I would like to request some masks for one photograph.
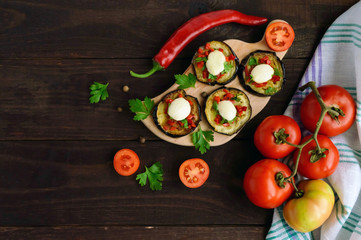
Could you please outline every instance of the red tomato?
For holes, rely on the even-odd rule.
[[[140,161],[138,155],[133,151],[129,149],[121,149],[115,154],[113,162],[114,168],[117,172],[119,174],[123,176],[127,176],[131,175],[136,172],[139,167]]]
[[[308,178],[313,179],[318,179],[325,178],[331,175],[336,169],[338,165],[339,161],[339,153],[336,147],[331,140],[327,137],[319,134],[317,137],[318,142],[321,148],[328,149],[324,153],[327,157],[322,158],[316,162],[312,163],[310,160],[311,156],[311,151],[316,149],[316,142],[313,140],[305,146],[302,150],[299,162],[298,168],[298,172],[302,175]],[[293,160],[295,164],[296,162],[297,156],[299,152],[298,148],[294,154]],[[308,137],[303,138],[301,144],[305,142],[312,137],[312,135],[306,136]]]
[[[264,159],[257,162],[250,167],[247,171],[244,178],[243,186],[246,194],[250,201],[254,204],[260,207],[265,208],[274,208],[279,206],[290,197],[294,189],[291,183],[287,182],[284,183],[284,188],[280,187],[275,180],[276,174],[280,172],[285,177],[291,176],[291,171],[288,166],[276,160],[270,159]]]
[[[279,132],[280,129],[285,129],[285,133],[289,135],[286,139],[289,142],[296,145],[300,142],[301,138],[301,132],[299,127],[295,120],[287,116],[283,115],[276,115],[265,118],[257,128],[254,135],[254,143],[257,148],[262,154],[264,156],[268,158],[273,158],[275,159],[282,158],[290,154],[296,148],[286,143],[276,143],[276,139],[273,132]]]
[[[331,118],[330,114],[326,114],[323,120],[322,124],[320,128],[319,133],[325,135],[329,137],[338,135],[344,132],[350,128],[354,121],[356,116],[356,105],[354,100],[347,90],[339,86],[335,85],[325,85],[318,88],[318,90],[326,106],[331,106],[339,108],[344,112],[345,116],[339,116],[338,121]],[[316,128],[316,124],[319,119],[321,112],[321,107],[312,91],[304,100],[301,106],[301,120],[305,127],[312,132],[314,132]]]
[[[198,158],[192,158],[194,159],[189,159],[183,162],[181,165],[179,169],[179,175],[180,179],[184,185],[190,188],[197,188],[203,185],[206,180],[208,179],[209,173],[209,167],[207,163],[203,160]]]
[[[271,49],[278,52],[287,50],[292,44],[294,40],[295,36],[294,30],[293,29],[288,23],[284,22],[274,22],[268,26],[265,32],[265,37],[267,44],[269,47]]]

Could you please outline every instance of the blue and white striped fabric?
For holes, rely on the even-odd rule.
[[[338,136],[330,138],[338,148],[340,155],[340,162],[335,173],[326,179],[333,188],[336,195],[336,202],[331,215],[327,221],[318,229],[310,233],[302,233],[295,231],[288,226],[283,217],[282,210],[283,206],[274,210],[273,222],[267,235],[266,239],[325,239],[329,240],[334,239],[357,239],[361,240],[361,196],[360,192],[361,184],[361,95],[361,2],[358,2],[338,18],[328,29],[317,48],[311,61],[300,83],[300,86],[309,81],[315,81],[317,86],[332,84],[336,84],[341,86],[348,90],[354,98],[357,104],[357,116],[354,125],[346,132]],[[293,97],[285,113],[293,118],[298,122],[302,129],[299,113],[300,105],[305,96],[312,90],[308,89],[303,92],[297,91]],[[310,133],[303,129],[302,131],[304,136]],[[289,163],[287,158],[282,162]]]

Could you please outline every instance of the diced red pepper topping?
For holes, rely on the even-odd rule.
[[[172,131],[176,130],[178,128],[174,126],[173,126],[169,129]]]
[[[166,101],[165,99],[166,103],[172,103],[173,101],[173,99],[166,99]]]
[[[218,51],[222,52],[225,51],[221,48],[219,48]]]
[[[188,121],[192,119],[194,116],[193,114],[189,114],[186,118]]]
[[[226,62],[230,61],[229,60],[229,57],[227,56],[225,56]]]
[[[198,68],[202,69],[204,65],[204,61],[199,61],[201,62],[197,62],[197,68]]]
[[[190,106],[193,106],[193,102],[191,100],[185,99],[189,102]]]
[[[262,83],[258,83],[254,82],[252,84],[257,87],[259,88],[263,87],[267,85],[267,82]]]
[[[220,124],[222,120],[222,118],[218,113],[214,120],[216,124]]]
[[[223,74],[218,74],[217,76],[217,80],[218,80],[225,75],[225,73]]]
[[[276,82],[280,81],[280,76],[276,75],[273,75],[272,79],[270,80],[274,83],[278,83]]]
[[[205,49],[210,50],[210,43],[206,43],[205,45]]]
[[[214,49],[212,48],[209,49],[211,50],[209,51],[214,52]]]
[[[184,123],[180,121],[177,121],[177,122],[182,128],[184,125]]]
[[[220,97],[219,96],[215,96],[214,99],[217,103],[218,105],[220,101]]]
[[[183,96],[180,92],[178,95],[178,98],[182,98]]]
[[[228,93],[230,92],[226,89],[223,89],[223,92]]]
[[[167,125],[163,125],[163,129],[165,130],[169,130],[169,126]]]
[[[231,125],[227,122],[222,124],[224,127],[229,127]]]
[[[166,122],[171,126],[172,126],[177,122],[174,120],[170,119]]]
[[[204,54],[199,54],[198,57],[201,58],[206,57],[206,55]]]
[[[203,49],[201,48],[199,48],[198,51],[198,53],[201,53],[199,54],[203,53]]]
[[[205,69],[202,74],[203,74],[203,78],[207,79],[208,77],[208,71]]]
[[[264,56],[263,58],[259,59],[259,63],[262,64],[269,64],[270,66],[271,62],[272,61],[270,61],[268,56]]]
[[[247,77],[251,76],[250,75],[249,67],[247,65],[244,70],[246,78]]]
[[[237,105],[236,107],[235,105],[238,114],[241,115],[242,113],[243,112],[247,110],[247,107],[245,106],[241,106]]]
[[[228,92],[228,93],[225,94],[223,98],[223,100],[231,100],[229,99],[234,98],[234,95],[233,94]]]
[[[205,55],[206,57],[210,54],[209,53],[208,51],[205,51]]]
[[[235,56],[233,54],[229,56],[228,59],[231,60],[235,60]]]

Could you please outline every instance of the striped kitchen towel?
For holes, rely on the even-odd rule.
[[[337,84],[347,89],[354,98],[357,106],[357,113],[356,120],[352,127],[346,132],[338,136],[330,138],[338,148],[340,155],[340,162],[334,174],[333,174],[325,180],[334,188],[336,202],[331,215],[327,221],[321,227],[314,231],[309,233],[302,233],[295,231],[288,226],[283,217],[282,210],[283,206],[279,207],[274,210],[273,221],[270,229],[266,237],[267,240],[276,239],[338,239],[342,240],[347,239],[361,239],[361,196],[360,192],[361,182],[361,148],[360,144],[361,140],[361,2],[358,2],[347,11],[340,16],[336,20],[328,29],[317,48],[312,59],[307,68],[300,82],[300,87],[309,81],[315,81],[317,86],[332,84]],[[303,92],[297,91],[293,97],[285,113],[295,119],[300,125],[303,135],[310,134],[303,128],[299,115],[301,102],[311,90],[309,88]],[[282,161],[289,164],[289,158]]]

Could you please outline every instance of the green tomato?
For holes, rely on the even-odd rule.
[[[329,185],[322,180],[305,180],[307,181],[302,181],[297,185],[298,189],[303,191],[303,195],[299,197],[294,198],[287,202],[283,210],[283,215],[287,223],[295,230],[301,232],[309,232],[314,230],[319,227],[327,220],[331,213],[334,205],[335,200],[333,191]]]

